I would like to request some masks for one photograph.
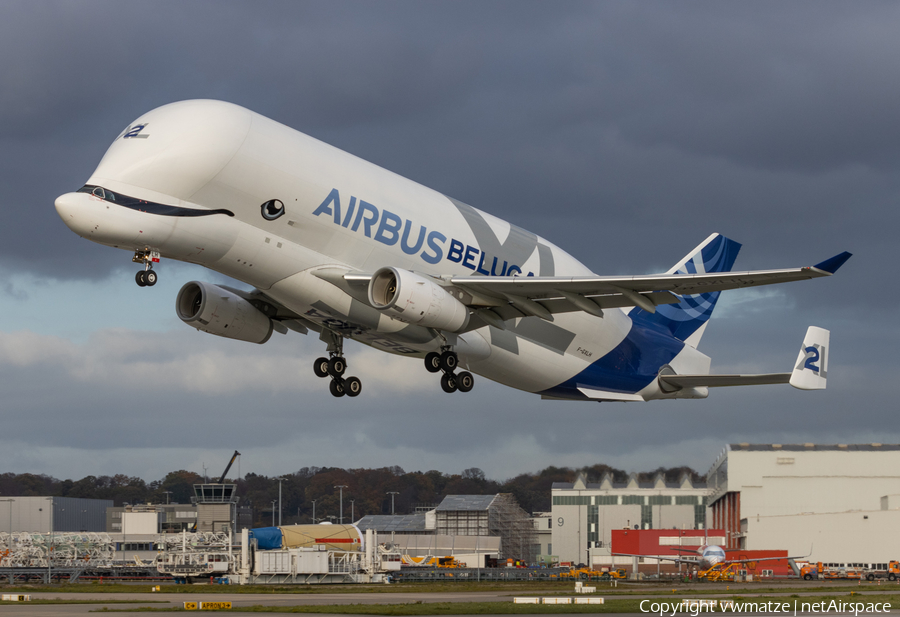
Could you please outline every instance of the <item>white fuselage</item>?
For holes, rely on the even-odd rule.
[[[277,302],[319,326],[340,323],[353,331],[352,338],[386,351],[418,356],[439,348],[441,342],[430,330],[391,319],[315,274],[325,267],[371,273],[386,265],[435,276],[478,274],[498,276],[576,276],[592,274],[588,268],[543,238],[236,105],[214,101],[186,101],[157,108],[138,119],[116,139],[87,183],[120,194],[177,209],[230,212],[203,216],[165,215],[151,209],[123,208],[87,193],[69,193],[56,200],[59,214],[70,228],[91,241],[131,251],[154,249],[164,257],[198,264],[252,285]],[[601,318],[581,312],[558,314],[551,324],[532,316],[513,321],[505,332],[487,326],[457,337],[460,361],[474,373],[519,389],[541,393],[571,379],[621,344],[633,326],[623,310],[610,310]],[[708,359],[686,345],[669,363],[680,372],[708,372]],[[647,385],[644,394],[661,397],[655,382]],[[264,203],[276,203],[264,217]]]

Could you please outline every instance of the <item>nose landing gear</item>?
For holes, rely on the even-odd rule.
[[[463,392],[467,392],[471,391],[474,385],[474,379],[471,373],[464,371],[457,374],[454,372],[458,365],[458,355],[447,346],[442,348],[441,353],[433,352],[426,354],[425,361],[426,370],[433,373],[442,372],[444,373],[441,378],[441,387],[445,392],[450,393],[457,391]]]
[[[143,263],[144,269],[137,272],[135,276],[135,280],[138,286],[142,287],[155,285],[158,279],[157,273],[152,270],[152,263],[161,261],[159,251],[148,249],[141,251],[136,251],[132,261],[136,263]]]
[[[361,380],[355,376],[343,377],[348,364],[343,356],[343,336],[328,330],[323,330],[321,338],[328,343],[329,358],[321,357],[314,362],[314,373],[321,378],[332,377],[328,388],[334,397],[341,397],[345,395],[352,397],[358,396],[361,392],[362,388]]]

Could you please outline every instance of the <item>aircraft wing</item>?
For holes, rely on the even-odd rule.
[[[517,308],[530,302],[544,307],[548,313],[582,310],[590,312],[590,303],[600,308],[623,306],[638,306],[652,312],[655,305],[681,302],[674,294],[681,296],[812,279],[832,275],[851,255],[845,252],[813,266],[789,269],[736,272],[720,272],[693,274],[666,274],[618,277],[521,277],[457,276],[449,279],[451,285],[476,292],[472,295],[504,299]]]
[[[514,277],[462,276],[441,277],[434,280],[466,305],[485,323],[505,330],[503,321],[524,316],[535,316],[552,322],[552,314],[581,311],[602,317],[603,309],[636,306],[653,313],[658,305],[680,303],[683,296],[818,278],[832,275],[852,254],[845,252],[812,266],[789,269],[736,272],[717,272],[693,274],[666,274],[614,277],[546,277],[518,276]],[[360,299],[365,298],[364,289],[372,278],[372,273],[338,271],[330,268],[328,273],[321,271],[315,274],[340,286],[360,290]]]
[[[613,553],[612,556],[624,556],[655,559],[662,561],[667,561],[697,565],[699,561],[699,557],[690,558],[667,556],[661,556],[641,554]]]

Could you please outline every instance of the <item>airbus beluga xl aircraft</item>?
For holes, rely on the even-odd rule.
[[[212,100],[191,100],[166,105],[142,115],[117,137],[84,187],[56,199],[56,209],[67,226],[85,239],[131,252],[143,268],[135,275],[138,286],[154,286],[158,277],[153,265],[163,258],[199,264],[255,287],[251,292],[192,280],[182,287],[175,301],[179,319],[201,331],[246,342],[265,343],[274,332],[317,332],[329,354],[314,361],[314,373],[329,380],[333,396],[360,394],[361,380],[345,375],[344,340],[349,338],[387,352],[421,358],[446,392],[472,390],[474,374],[551,399],[630,401],[707,397],[709,387],[785,383],[807,390],[826,387],[828,331],[810,327],[792,372],[760,375],[709,375],[710,359],[696,349],[721,291],[832,275],[851,256],[846,252],[811,267],[749,272],[731,272],[740,244],[714,233],[662,275],[601,277],[543,238],[236,105]]]

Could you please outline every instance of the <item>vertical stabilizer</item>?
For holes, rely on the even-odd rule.
[[[635,324],[667,331],[676,338],[694,347],[698,344],[718,299],[720,292],[683,296],[680,303],[657,306],[654,314],[639,308],[633,309],[629,314]],[[668,271],[668,274],[691,274],[730,271],[742,245],[715,232]]]

